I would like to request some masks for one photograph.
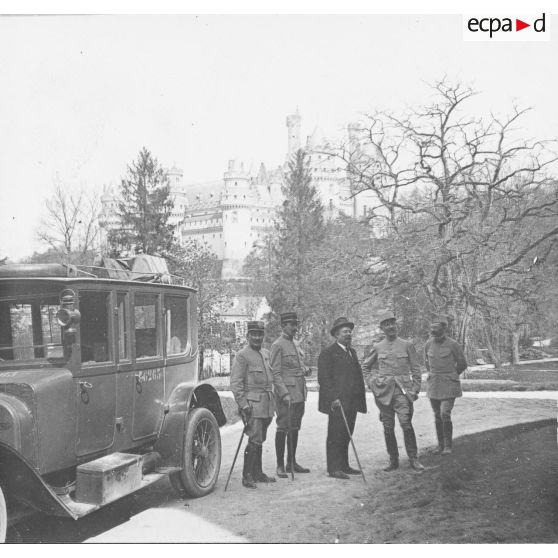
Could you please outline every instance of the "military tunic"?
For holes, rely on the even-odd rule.
[[[390,405],[395,394],[405,391],[411,397],[420,391],[421,379],[421,372],[416,351],[412,342],[398,337],[391,342],[386,338],[374,345],[368,356],[364,359],[363,368],[367,383],[374,394],[376,401],[383,405]]]
[[[445,337],[443,341],[439,342],[431,338],[427,342],[424,349],[424,355],[426,368],[428,372],[427,381],[427,394],[430,399],[448,399],[462,397],[462,390],[459,376],[467,367],[467,365],[464,354],[460,346],[455,340]]]
[[[294,341],[283,333],[272,345],[270,361],[273,372],[280,374],[289,393],[291,401],[291,408],[290,427],[294,430],[299,430],[304,412],[307,391],[303,361],[300,349]],[[289,428],[289,406],[282,401],[276,393],[277,421],[277,429],[286,432]]]
[[[251,406],[253,418],[272,418],[275,412],[275,405],[273,389],[280,398],[288,393],[280,374],[270,368],[269,353],[265,348],[258,352],[247,345],[237,353],[232,366],[230,383],[233,394],[238,405],[241,409]]]

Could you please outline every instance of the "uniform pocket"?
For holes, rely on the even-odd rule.
[[[265,385],[267,381],[265,373],[262,371],[249,371],[248,374],[248,379],[251,384],[258,385]]]
[[[247,395],[247,400],[253,402],[259,402],[261,399],[261,394],[257,393],[249,392]]]
[[[297,383],[296,379],[286,379],[285,378],[284,383],[287,386],[294,387],[298,384]]]

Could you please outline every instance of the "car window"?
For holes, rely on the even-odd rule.
[[[46,354],[45,350],[48,345],[61,345],[61,329],[56,318],[56,313],[59,308],[59,302],[56,296],[42,295],[15,297],[10,300],[0,301],[0,360],[31,360],[39,358],[45,358]]]
[[[93,292],[81,291],[79,297],[79,308],[81,315],[80,327],[81,339],[81,363],[94,363],[112,361],[111,349],[109,341],[109,318],[110,314],[109,309],[110,293],[106,292]]]
[[[165,296],[165,318],[166,326],[165,330],[166,340],[166,349],[167,355],[180,354],[185,352],[188,344],[188,299],[185,297]]]
[[[157,342],[158,336],[158,322],[157,317],[158,299],[157,295],[139,293],[135,295],[134,308],[135,346],[136,358],[140,358],[160,355]]]
[[[129,337],[128,326],[127,303],[128,293],[118,292],[117,295],[117,313],[118,319],[117,332],[118,354],[119,360],[125,360],[130,358]]]

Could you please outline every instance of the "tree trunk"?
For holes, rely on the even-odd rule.
[[[512,364],[515,365],[520,363],[519,355],[519,346],[520,332],[517,330],[513,330],[511,336],[511,342]]]
[[[494,350],[493,346],[491,342],[490,334],[486,323],[483,318],[483,331],[488,355],[495,365],[498,370],[501,366],[501,359]]]

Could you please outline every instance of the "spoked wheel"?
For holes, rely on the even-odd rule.
[[[0,489],[0,543],[5,542],[6,533],[7,529],[7,512],[6,503],[3,494],[1,486]]]
[[[210,493],[214,488],[219,474],[221,459],[221,443],[219,427],[213,414],[205,408],[196,408],[190,412],[184,437],[183,466],[182,470],[171,475],[170,480],[173,486],[181,496],[200,497]]]

